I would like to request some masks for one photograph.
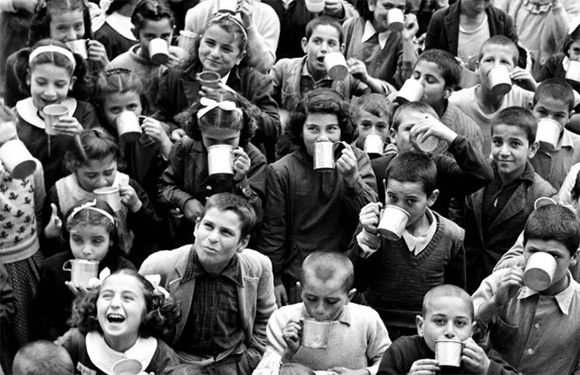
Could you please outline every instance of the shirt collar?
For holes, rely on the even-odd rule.
[[[183,283],[202,275],[211,275],[203,267],[193,245],[189,255],[187,268],[181,282]],[[236,253],[225,268],[219,275],[228,279],[229,279],[239,286],[243,288],[243,277],[238,254]]]
[[[426,248],[429,243],[434,235],[436,231],[437,227],[437,221],[435,217],[432,213],[430,209],[426,209],[426,214],[430,222],[429,228],[422,234],[418,236],[414,236],[407,231],[407,229],[404,230],[402,236],[404,239],[410,252],[417,255]]]
[[[515,179],[512,183],[515,183],[522,180],[530,182],[534,182],[535,172],[530,162],[528,161],[526,165],[525,169],[521,176]],[[494,175],[498,175],[498,169],[497,165],[495,161],[492,161],[492,167],[494,170]]]
[[[556,301],[561,311],[565,315],[569,315],[569,312],[572,301],[574,295],[576,282],[573,279],[570,271],[568,271],[567,275],[570,281],[570,282],[567,288],[558,294],[553,297]],[[540,293],[534,291],[526,286],[523,286],[520,290],[517,299],[524,299]]]
[[[339,315],[335,320],[347,325],[351,326],[351,315],[350,308],[349,304],[345,304],[342,311]],[[306,318],[312,318],[303,303],[301,315]]]
[[[220,79],[220,82],[224,84],[225,85],[227,85],[227,81],[231,73],[231,69],[227,74]]]
[[[371,22],[372,21],[367,20],[365,24],[365,26],[361,41],[363,43],[367,41],[377,33],[374,27]],[[378,34],[378,40],[381,48],[382,50],[385,46],[391,31],[387,30]]]

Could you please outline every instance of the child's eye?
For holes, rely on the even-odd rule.
[[[74,25],[75,30],[79,30],[84,29],[84,23],[79,23]]]
[[[311,302],[315,302],[316,300],[316,298],[314,297],[307,297],[307,300]]]
[[[417,202],[415,201],[417,200],[412,199],[408,199],[407,202],[407,204],[412,205]]]
[[[466,326],[466,322],[460,321],[458,322],[456,322],[456,326],[461,327],[462,327]]]
[[[132,111],[138,108],[138,105],[136,104],[132,104],[128,106],[128,109]]]
[[[511,142],[511,146],[515,148],[516,148],[520,146],[520,143],[518,142]]]
[[[435,83],[435,79],[433,78],[427,78],[427,83],[431,84]]]
[[[443,325],[445,324],[445,320],[443,319],[436,319],[434,320],[435,324],[439,325]]]
[[[382,124],[378,124],[377,126],[376,124],[376,128],[380,130],[384,130],[388,127],[387,126]]]
[[[339,127],[337,126],[330,126],[326,129],[330,132],[334,132],[339,130]]]

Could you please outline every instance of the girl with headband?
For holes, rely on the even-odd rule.
[[[159,182],[159,201],[179,210],[185,217],[175,225],[175,247],[193,242],[192,231],[193,226],[204,207],[206,198],[216,193],[229,192],[248,197],[260,220],[262,211],[262,201],[264,189],[264,174],[266,166],[266,158],[250,141],[254,134],[256,119],[250,103],[242,97],[230,91],[224,90],[213,90],[193,105],[187,114],[189,122],[186,127],[187,135],[175,143],[169,157],[169,166],[163,173]],[[234,175],[209,175],[208,164],[208,148],[215,145],[228,145],[232,147],[233,167]]]
[[[85,79],[82,68],[83,64],[79,57],[75,57],[63,43],[53,40],[40,40],[29,53],[19,53],[17,64],[23,79],[28,84],[30,97],[19,101],[16,105],[19,138],[23,141],[33,156],[40,160],[44,166],[45,176],[45,185],[47,190],[60,178],[67,174],[62,165],[64,154],[75,142],[74,136],[79,134],[85,128],[92,127],[98,125],[94,109],[91,104],[76,99],[70,94],[77,83],[82,83]],[[54,125],[53,130],[49,136],[46,130],[46,116],[44,112],[45,106],[56,104],[64,106],[67,110]]]

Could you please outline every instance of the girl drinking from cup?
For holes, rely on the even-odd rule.
[[[274,146],[279,136],[280,130],[280,122],[276,104],[271,95],[273,88],[271,78],[246,65],[243,60],[247,46],[247,34],[242,24],[233,16],[227,13],[219,13],[210,20],[205,30],[197,42],[193,51],[189,51],[192,56],[180,69],[170,69],[161,77],[157,99],[157,104],[162,112],[160,117],[167,121],[174,121],[175,116],[189,107],[218,86],[235,91],[251,102],[254,109],[258,114],[256,137],[253,141],[265,154],[269,160],[274,160]],[[197,74],[202,72],[213,72],[217,73],[215,80],[202,82]],[[177,129],[172,134],[172,138],[177,139],[185,134],[184,129]]]
[[[16,66],[21,77],[28,84],[30,97],[19,101],[16,105],[16,110],[18,125],[18,135],[33,155],[43,163],[45,174],[45,185],[47,189],[58,179],[66,175],[66,171],[62,167],[62,161],[65,151],[70,148],[74,141],[74,136],[80,133],[84,128],[93,126],[97,124],[94,108],[88,103],[76,99],[70,94],[77,80],[81,86],[84,79],[84,66],[82,61],[73,55],[63,43],[53,40],[46,39],[35,44],[32,49],[20,52],[17,57]],[[49,105],[62,111],[58,117],[50,118],[44,110]]]
[[[79,259],[98,262],[98,273],[107,268],[111,271],[124,268],[136,269],[132,263],[123,257],[119,246],[117,225],[113,210],[106,202],[96,199],[79,201],[67,211],[60,235],[60,242],[59,253],[47,258],[41,270],[39,284],[34,302],[35,321],[38,325],[36,332],[37,338],[54,340],[65,333],[70,327],[68,323],[72,315],[72,304],[76,295],[85,294],[89,286],[76,284],[71,278],[71,273],[64,269],[65,264],[74,259]]]
[[[113,365],[124,359],[137,359],[141,364],[142,372],[160,374],[167,368],[179,364],[179,359],[171,348],[161,340],[162,335],[175,326],[180,318],[180,308],[167,292],[157,286],[159,279],[150,281],[133,270],[120,270],[105,278],[99,287],[92,290],[80,301],[75,306],[73,317],[75,328],[66,335],[62,344],[70,355],[75,367],[83,374],[113,374]]]
[[[135,265],[139,265],[148,254],[157,250],[157,239],[160,235],[159,220],[151,204],[147,195],[139,184],[127,175],[117,171],[118,163],[120,156],[120,150],[114,139],[101,128],[86,129],[78,136],[78,142],[66,153],[66,164],[71,174],[57,181],[54,187],[49,190],[47,199],[44,208],[45,217],[50,218],[44,230],[45,235],[49,240],[58,237],[62,223],[59,213],[65,213],[80,200],[100,198],[107,201],[113,210],[117,221],[119,237],[119,246],[124,254],[128,254],[129,258]]]
[[[261,217],[264,186],[265,157],[255,146],[249,143],[255,131],[255,118],[250,104],[242,97],[230,91],[222,90],[212,90],[188,111],[189,121],[186,130],[188,134],[175,143],[170,155],[168,168],[164,171],[159,183],[159,197],[160,201],[180,210],[186,219],[177,230],[177,235],[184,236],[176,241],[176,245],[189,243],[193,240],[191,228],[202,211],[207,197],[217,193],[230,192],[245,196],[250,200],[260,219]],[[210,174],[208,151],[211,146],[229,145],[229,153],[223,156],[221,160],[211,160],[213,165],[225,160],[226,167],[231,167],[230,173]]]

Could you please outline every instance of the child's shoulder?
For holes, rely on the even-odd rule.
[[[439,224],[438,226],[438,230],[442,231],[444,236],[455,240],[459,240],[463,241],[465,230],[458,225],[454,222],[444,217],[435,211],[431,211],[435,217]]]
[[[537,173],[534,170],[534,173],[531,187],[532,187],[533,191],[534,199],[541,197],[551,197],[557,194],[556,190],[548,181],[543,178]]]

